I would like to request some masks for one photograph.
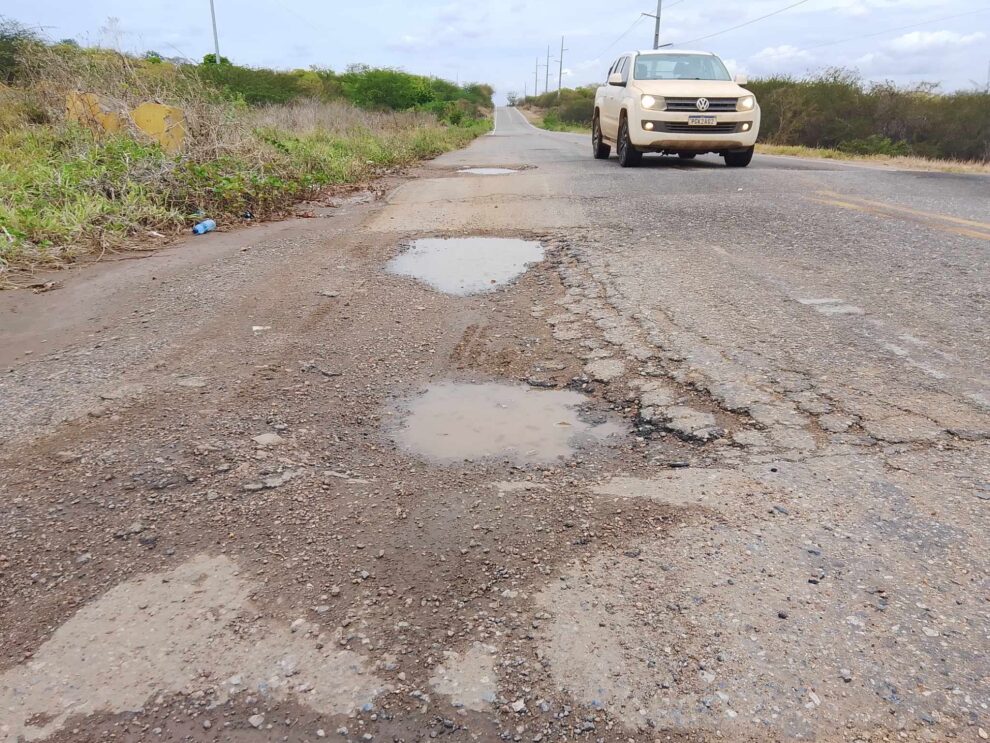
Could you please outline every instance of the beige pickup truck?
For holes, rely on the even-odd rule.
[[[593,149],[595,158],[606,159],[615,145],[620,165],[628,167],[637,165],[646,151],[692,158],[698,154],[714,152],[722,156],[729,167],[745,167],[751,162],[760,124],[760,109],[753,94],[745,89],[746,79],[740,76],[733,80],[722,61],[713,53],[675,50],[625,52],[609,68],[606,84],[597,89],[593,123]]]

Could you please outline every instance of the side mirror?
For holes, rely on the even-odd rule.
[[[737,74],[734,79],[735,83],[739,85],[744,85],[748,84],[748,76],[744,74]]]
[[[614,86],[625,86],[621,73],[615,72],[609,76],[608,80],[608,84]]]

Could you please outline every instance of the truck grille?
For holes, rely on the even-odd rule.
[[[719,123],[712,126],[701,126],[678,122],[654,122],[654,128],[652,131],[658,132],[677,133],[688,133],[693,134],[732,133],[737,132],[738,122]]]
[[[665,98],[667,111],[676,111],[681,112],[685,111],[698,112],[697,105],[698,97],[686,98],[682,97],[670,98]],[[737,98],[709,98],[709,107],[705,113],[724,112],[735,111],[737,104]]]

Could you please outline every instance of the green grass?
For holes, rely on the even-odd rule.
[[[172,236],[190,227],[205,213],[222,225],[236,223],[248,208],[260,219],[277,218],[295,203],[333,186],[372,179],[384,169],[408,165],[463,146],[491,127],[489,121],[476,121],[460,126],[443,125],[430,115],[394,115],[384,127],[377,116],[353,109],[348,131],[331,130],[317,126],[299,132],[275,127],[260,127],[249,131],[243,145],[220,156],[168,156],[156,145],[127,134],[98,137],[85,128],[66,123],[37,124],[0,129],[0,285],[10,282],[12,273],[61,265],[82,254],[121,249],[142,243],[150,231]]]

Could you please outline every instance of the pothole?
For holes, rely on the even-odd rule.
[[[609,442],[625,432],[625,427],[613,417],[585,412],[581,409],[589,400],[577,392],[562,390],[539,390],[528,386],[493,383],[465,383],[445,382],[429,386],[425,392],[406,399],[401,406],[406,413],[403,424],[391,434],[398,445],[428,460],[442,464],[491,459],[506,460],[518,465],[548,464],[575,455],[579,450]]]
[[[465,168],[458,171],[459,173],[466,174],[488,176],[506,175],[515,173],[519,171],[514,169],[494,167],[477,167],[475,168]]]
[[[529,266],[542,260],[546,251],[539,242],[507,238],[470,237],[466,238],[428,238],[416,240],[403,252],[388,263],[387,271],[417,279],[442,292],[453,295],[463,296],[491,291],[512,281],[524,273]]]

